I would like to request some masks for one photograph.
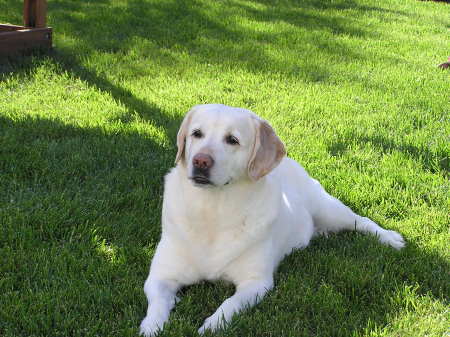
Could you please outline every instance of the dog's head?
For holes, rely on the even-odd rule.
[[[234,108],[218,104],[198,105],[189,111],[185,117],[178,132],[177,140],[178,152],[176,156],[176,162],[187,167],[188,178],[192,180],[193,184],[200,187],[206,187],[223,186],[244,179],[258,180],[276,167],[285,155],[284,145],[267,122],[261,119],[249,110]]]

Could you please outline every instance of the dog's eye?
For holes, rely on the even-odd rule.
[[[202,138],[203,136],[203,132],[202,134],[201,130],[197,129],[192,132],[192,136],[196,138]]]
[[[229,135],[227,136],[226,136],[225,140],[227,144],[232,145],[239,145],[239,140],[235,137],[233,135]]]

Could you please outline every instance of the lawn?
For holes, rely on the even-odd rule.
[[[196,0],[49,0],[48,22],[55,29],[53,53],[0,62],[0,336],[136,336],[147,305],[142,287],[159,237],[163,176],[175,161],[177,129],[186,110],[198,103],[222,103],[251,109],[269,121],[285,143],[290,156],[298,161],[332,193],[359,213],[403,234],[408,246],[399,252],[379,244],[375,238],[349,232],[314,240],[308,248],[294,253],[284,260],[275,276],[275,288],[260,304],[241,315],[216,336],[415,336],[446,336],[449,332],[450,257],[449,244],[450,185],[449,181],[450,125],[450,72],[435,67],[450,55],[449,4],[435,2],[380,0],[224,0],[218,1]],[[198,327],[234,289],[228,283],[203,283],[185,289],[162,336],[196,336]],[[0,0],[0,22],[20,24],[22,0]]]

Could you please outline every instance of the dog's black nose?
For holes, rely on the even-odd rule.
[[[195,155],[193,159],[193,164],[195,168],[202,169],[202,170],[209,169],[214,165],[214,161],[212,157],[210,155],[202,153],[199,153]]]

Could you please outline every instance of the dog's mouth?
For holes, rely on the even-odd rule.
[[[214,185],[209,179],[203,176],[194,176],[190,178],[195,184],[200,185]]]

